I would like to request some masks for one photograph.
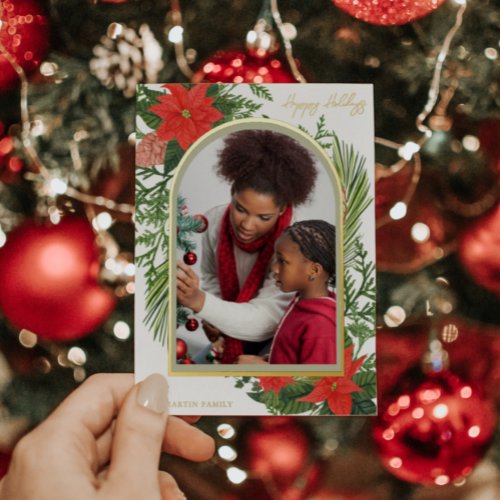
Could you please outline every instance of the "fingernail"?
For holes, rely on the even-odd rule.
[[[156,413],[165,413],[168,409],[168,384],[164,376],[156,373],[151,375],[139,384],[139,387],[137,395],[137,403],[142,406]]]

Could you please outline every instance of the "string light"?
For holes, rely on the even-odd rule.
[[[240,484],[244,482],[247,478],[248,477],[247,473],[243,470],[236,467],[231,467],[227,469],[226,473],[229,480],[231,482],[234,484]]]
[[[179,0],[171,0],[171,17],[174,25],[175,26],[168,31],[168,40],[174,44],[176,61],[180,70],[188,79],[192,78],[194,73],[189,66],[184,49],[184,29],[182,25],[182,15]]]

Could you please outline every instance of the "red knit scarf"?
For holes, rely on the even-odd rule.
[[[290,225],[293,210],[290,205],[278,219],[273,229],[256,241],[248,243],[240,242],[235,236],[231,225],[229,209],[229,205],[224,214],[221,225],[218,247],[218,278],[221,291],[221,295],[224,300],[240,303],[249,301],[257,294],[265,279],[270,262],[274,252],[274,245],[276,240],[281,234],[284,229]],[[239,287],[233,243],[246,252],[253,253],[259,251],[259,254],[241,289]],[[232,364],[239,355],[243,353],[243,341],[225,335],[224,353],[221,362],[225,364]]]

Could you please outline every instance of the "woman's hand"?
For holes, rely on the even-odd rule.
[[[268,362],[264,357],[253,355],[239,355],[235,363],[236,364],[268,364]]]
[[[158,469],[161,450],[196,461],[208,460],[214,452],[214,442],[210,437],[181,419],[167,415],[167,385],[163,376],[155,374],[134,387],[132,374],[99,374],[91,377],[77,389],[43,422],[20,441],[14,450],[8,473],[0,483],[0,500],[7,500],[99,500],[134,500],[145,497],[149,500],[186,499],[171,475]]]
[[[205,293],[200,288],[200,281],[198,276],[190,267],[179,260],[177,260],[177,264],[178,268],[177,273],[177,298],[180,304],[191,309],[196,313],[202,309],[205,301]]]

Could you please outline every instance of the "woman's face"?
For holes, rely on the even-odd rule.
[[[232,228],[237,239],[243,243],[250,243],[255,241],[266,234],[274,228],[278,218],[284,210],[277,205],[272,195],[259,193],[250,188],[233,193],[230,208],[230,220]]]

